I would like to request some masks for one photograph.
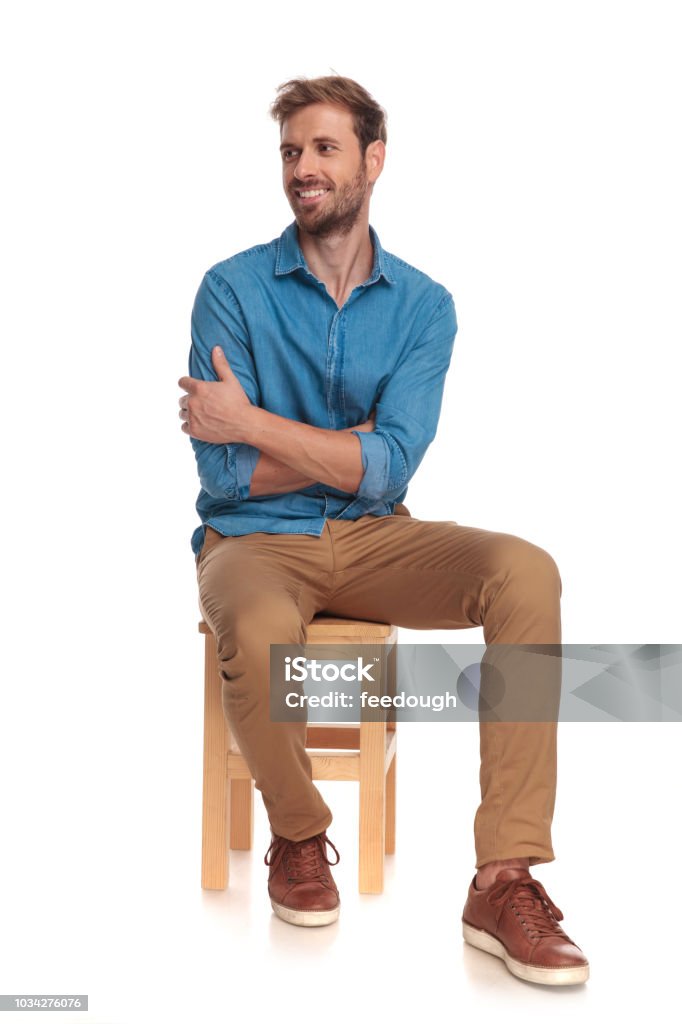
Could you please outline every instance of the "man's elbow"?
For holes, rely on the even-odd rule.
[[[192,438],[192,446],[194,450],[197,471],[201,488],[212,498],[222,501],[240,501],[239,488],[239,482],[235,464],[233,446],[212,444],[197,441]]]
[[[212,498],[224,501],[235,501],[239,500],[235,487],[225,487],[220,485],[212,479],[200,476],[200,484],[203,490]]]
[[[220,473],[216,473],[216,466],[203,467],[199,464],[198,469],[199,480],[201,488],[211,497],[223,501],[235,501],[239,500],[238,490],[236,481],[230,477],[226,480],[225,475]]]

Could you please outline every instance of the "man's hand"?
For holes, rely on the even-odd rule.
[[[373,409],[369,416],[368,420],[356,426],[344,428],[342,429],[348,432],[354,431],[365,432],[373,432],[375,425],[375,410]]]
[[[183,432],[199,440],[218,444],[237,443],[243,440],[241,430],[244,419],[252,405],[241,384],[231,369],[222,349],[216,346],[212,351],[212,362],[219,381],[205,381],[185,376],[178,381],[178,385],[186,392],[179,400]]]

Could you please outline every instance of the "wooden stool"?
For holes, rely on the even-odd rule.
[[[311,760],[314,780],[359,781],[359,892],[380,894],[383,890],[384,853],[393,853],[395,848],[396,740],[395,722],[385,721],[363,721],[359,724],[309,724],[307,730],[306,748]],[[222,706],[215,636],[203,620],[198,629],[205,637],[204,769],[203,782],[202,889],[225,889],[229,878],[229,856],[227,826],[229,821],[229,848],[243,850],[252,849],[254,781],[231,733]],[[397,628],[393,625],[319,615],[308,626],[308,644],[394,644],[397,638]]]

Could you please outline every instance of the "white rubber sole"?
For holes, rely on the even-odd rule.
[[[580,966],[571,968],[543,968],[526,964],[511,957],[501,942],[486,932],[474,928],[463,921],[463,937],[467,943],[481,950],[501,958],[510,972],[517,977],[526,981],[553,986],[579,984],[589,980],[589,965]]]
[[[333,923],[338,919],[340,911],[340,903],[336,908],[326,911],[297,911],[277,903],[271,899],[271,905],[275,914],[283,920],[290,924],[306,927],[314,927],[327,925]]]

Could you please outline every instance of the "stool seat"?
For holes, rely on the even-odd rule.
[[[311,762],[313,780],[355,781],[359,782],[359,892],[364,893],[382,893],[383,887],[384,854],[395,851],[396,755],[397,736],[395,722],[385,720],[350,723],[309,724],[306,733],[306,749]],[[232,734],[222,706],[220,678],[215,638],[208,624],[202,620],[198,627],[205,639],[204,746],[202,857],[202,889],[225,889],[229,880],[229,849],[251,849],[253,837],[254,780]],[[394,625],[319,614],[307,626],[307,643],[312,644],[395,644],[398,630]]]

